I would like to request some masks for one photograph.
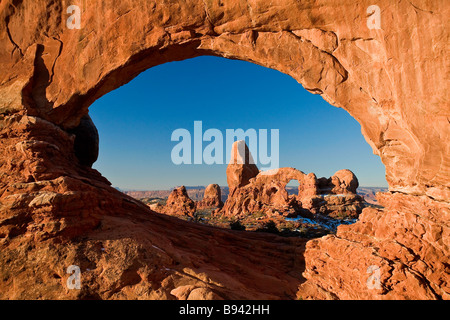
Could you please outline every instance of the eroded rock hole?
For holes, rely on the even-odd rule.
[[[367,163],[380,161],[374,156],[365,158],[354,153],[361,151],[371,152],[360,134],[359,124],[344,111],[333,108],[317,96],[305,91],[289,77],[252,64],[211,57],[202,57],[160,66],[145,72],[131,83],[97,101],[91,109],[97,124],[105,131],[105,157],[100,159],[99,170],[111,177],[113,185],[148,205],[153,211],[200,223],[238,230],[273,232],[288,236],[313,237],[336,232],[337,225],[355,222],[362,210],[367,204],[362,196],[357,194],[359,183],[355,171],[369,175]],[[226,149],[228,129],[242,129],[245,134],[254,129],[257,134],[262,130],[276,129],[281,131],[280,168],[268,169],[261,162],[261,136],[244,135],[241,141],[235,136],[232,149]],[[73,132],[76,136],[75,149],[80,162],[89,166],[97,158],[98,136],[90,118],[86,117]],[[172,134],[180,128],[188,132],[191,148],[180,150],[180,158],[189,159],[189,163],[171,164],[171,148],[177,143],[170,140]],[[220,131],[223,138],[223,150],[214,149],[211,155],[214,159],[223,155],[224,162],[209,165],[204,158],[205,149],[218,141],[218,137],[204,139],[207,130]],[[175,90],[160,84],[168,79],[177,78],[183,85]],[[202,147],[198,149],[198,129],[203,134]],[[130,108],[124,111],[120,104],[125,98]],[[316,177],[316,171],[328,173],[329,177]],[[266,156],[271,155],[272,140],[266,148]],[[384,175],[383,166],[379,163],[375,170]],[[287,116],[279,112],[284,105]],[[202,88],[200,97],[194,88]],[[199,165],[198,150],[203,154]],[[335,136],[333,131],[340,130],[340,135]],[[311,113],[311,105],[318,109]],[[355,158],[366,166],[359,166]],[[308,153],[296,152],[297,148]],[[234,161],[237,154],[241,161]],[[279,84],[273,91],[273,83]],[[348,167],[355,170],[342,169]]]
[[[75,155],[76,155],[81,165],[88,166],[90,167],[97,161],[99,153],[99,135],[96,127],[89,115],[86,115],[82,117],[79,125],[75,128],[69,131],[71,133],[75,135],[74,146]]]

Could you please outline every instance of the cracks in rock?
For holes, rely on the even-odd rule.
[[[253,9],[250,4],[248,0],[246,0],[247,4],[247,9],[249,13],[249,16],[251,21],[252,27],[255,27],[256,25],[253,18]]]
[[[397,190],[393,190],[389,192],[393,194],[400,194],[408,196],[416,196],[423,197],[421,196],[428,198],[433,201],[445,204],[449,204],[449,202],[447,201],[436,198],[433,197],[427,194],[420,194],[408,193],[401,191]],[[419,216],[421,215],[415,214],[418,216],[423,218],[425,217]],[[391,140],[384,140],[387,141],[393,141]]]
[[[12,0],[9,4],[10,8],[12,8],[12,11],[4,17],[5,24],[6,28],[6,32],[9,40],[12,44],[14,48],[11,53],[11,58],[17,49],[19,53],[22,58],[24,56],[23,51],[20,47],[13,39],[9,26],[10,19],[12,15],[16,12],[18,6],[22,4],[23,0]],[[0,4],[1,2],[1,0],[0,0]]]
[[[307,39],[297,35],[292,31],[296,30],[286,30],[286,33],[287,32],[293,36],[301,41],[305,41],[312,45],[315,49],[319,50],[322,53],[330,57],[331,59],[340,68],[334,68],[335,71],[341,75],[342,79],[340,83],[337,84],[341,84],[345,82],[348,78],[348,72],[340,62],[332,53],[337,50],[339,42],[339,40],[336,34],[337,33],[331,32],[334,34],[336,41],[335,48],[330,52],[324,50],[320,48]],[[325,69],[324,67],[320,72],[319,80],[317,82],[319,83],[322,79],[323,78],[322,74]],[[323,91],[317,88],[313,90],[315,92],[320,90],[319,94],[323,94]],[[325,31],[320,29],[316,29],[324,32],[328,32],[330,31]],[[342,73],[339,69],[343,69]],[[307,90],[312,92],[312,91],[307,89]]]
[[[24,55],[21,48],[20,47],[13,39],[11,33],[10,29],[9,28],[9,18],[8,16],[6,23],[6,33],[7,31],[8,38],[14,47],[11,53],[11,58],[16,50],[18,50],[19,53],[22,58]]]
[[[305,29],[287,30],[283,30],[290,33],[302,41],[306,41],[310,43],[319,50],[327,53],[331,54],[338,49],[339,45],[339,38],[335,32],[333,31],[329,31],[318,28],[313,28],[309,29]],[[332,49],[330,50],[325,50],[320,48],[316,45],[309,39],[303,36],[299,35],[298,35],[294,32],[309,31],[314,31],[320,31],[320,32],[325,35],[321,35],[321,38],[326,38],[325,34],[326,35],[332,34],[332,38],[335,40],[324,40],[328,43],[327,44],[331,43],[331,41],[333,41]],[[345,40],[344,38],[341,40]]]
[[[391,260],[385,256],[379,254],[380,246],[371,245],[372,253],[375,256],[386,262],[389,267],[388,274],[387,278],[381,284],[384,290],[380,295],[385,295],[392,291],[396,291],[392,286],[396,284],[389,284],[389,280],[393,277],[395,270],[396,270],[395,265],[399,265],[407,270],[421,281],[421,282],[427,286],[427,287],[436,298],[440,298],[440,295],[436,293],[432,287],[431,283],[426,279],[426,277],[417,271],[416,271],[398,259]],[[410,251],[413,251],[395,240],[392,240],[392,242],[397,244],[406,250],[410,254],[414,255],[415,259],[413,262],[419,260],[417,255]],[[360,242],[336,236],[340,240],[349,242],[355,245],[363,246],[363,247],[367,248],[367,246]],[[382,244],[380,240],[376,241]],[[336,260],[330,257],[331,259]]]
[[[354,37],[349,39],[343,38],[341,39],[343,40],[347,40],[352,42],[359,41],[372,41],[377,39],[373,38],[366,38],[358,37]]]
[[[325,69],[325,68],[323,65],[320,72],[319,79],[318,78],[317,83],[320,83],[321,82],[323,77],[323,73]]]
[[[348,72],[335,56],[331,55],[332,54],[326,53],[329,54],[334,61],[342,68],[343,72],[341,73],[337,68],[335,69],[342,77],[342,79],[340,83],[338,84],[341,84],[348,80],[348,76],[349,78]]]
[[[394,286],[396,284],[388,284],[389,280],[394,274],[394,272],[400,272],[395,266],[399,266],[401,271],[403,267],[428,289],[430,293],[437,299],[442,298],[440,294],[435,291],[434,287],[439,286],[435,283],[432,283],[424,274],[419,271],[414,269],[414,264],[419,261],[423,262],[430,271],[432,269],[422,255],[416,253],[413,249],[402,243],[394,239],[379,239],[371,235],[363,234],[374,242],[368,245],[363,243],[365,241],[357,241],[349,239],[345,237],[334,235],[337,239],[351,243],[354,245],[372,249],[372,254],[386,262],[391,269],[388,273],[388,276],[382,285],[388,292],[383,293],[383,295],[389,293],[389,291],[395,291]],[[388,243],[392,243],[400,247],[412,256],[412,260],[403,261],[399,258],[389,259],[386,255],[380,254],[380,249],[389,247]],[[351,231],[346,231],[346,233],[357,234],[361,235],[360,233]],[[417,238],[419,242],[425,240]],[[433,243],[428,242],[431,247]],[[434,248],[436,249],[440,251],[440,249]]]
[[[59,39],[55,37],[52,37],[52,38],[60,43],[60,47],[57,55],[54,60],[51,68],[51,72],[48,84],[49,86],[53,81],[54,73],[54,69],[57,61],[61,54],[63,49],[63,42]]]
[[[256,42],[259,35],[259,32],[255,30],[251,30],[250,33],[250,40],[253,47],[254,49],[256,46]]]
[[[435,299],[442,299],[441,295],[440,295],[435,291],[431,282],[421,273],[415,270],[410,266],[404,263],[400,259],[391,260],[384,257],[381,258],[385,259],[392,268],[390,275],[385,281],[386,286],[388,281],[393,275],[395,270],[394,264],[398,264],[409,272],[419,280],[431,293]],[[415,256],[415,260],[413,262],[420,260],[428,266],[423,260],[416,258],[417,256],[409,251],[413,251],[412,250],[394,240],[393,242],[399,245],[410,253]],[[394,291],[391,285],[384,288],[390,288],[390,291]]]
[[[120,19],[135,9],[136,8],[132,8],[128,10],[127,10],[123,13],[120,14],[115,20],[112,24],[114,24]]]
[[[326,31],[333,34],[335,38],[335,46],[333,50],[331,51],[333,52],[337,50],[339,46],[339,38],[335,32],[333,31]]]
[[[209,24],[211,31],[212,35],[217,35],[217,34],[214,29],[215,29],[215,26],[209,14],[208,6],[206,2],[206,0],[202,0],[204,7],[204,9],[206,20]]]
[[[428,10],[422,9],[413,4],[411,1],[407,1],[409,2],[411,6],[413,6],[417,13],[417,10],[427,13],[434,14],[434,12],[430,10]]]
[[[339,66],[338,68],[333,68],[342,78],[340,82],[335,85],[339,85],[348,80],[349,74],[348,72],[335,56],[325,51],[322,50],[320,51],[329,56],[330,56],[331,60]],[[322,73],[324,69],[322,69],[321,73],[320,80],[322,79]]]
[[[322,95],[323,93],[323,91],[319,88],[310,88],[304,87],[304,89],[313,94],[317,94]]]

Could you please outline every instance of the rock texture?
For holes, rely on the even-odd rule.
[[[352,171],[345,169],[337,171],[331,178],[319,178],[318,180],[314,174],[309,174],[304,185],[299,185],[299,199],[303,208],[315,214],[318,213],[324,214],[334,218],[357,218],[365,206],[363,197],[357,194],[357,189],[359,185],[358,180]]]
[[[181,186],[176,188],[172,191],[168,197],[167,202],[163,209],[164,213],[172,215],[178,215],[193,216],[196,210],[196,205],[194,201],[190,199],[187,193],[185,186]]]
[[[244,140],[240,140],[233,143],[231,150],[231,155],[229,164],[228,164],[226,172],[227,176],[227,181],[230,192],[231,192],[236,188],[244,186],[248,184],[250,180],[255,177],[259,172],[259,170],[255,164],[254,160]]]
[[[275,237],[227,232],[180,222],[153,213],[112,188],[100,174],[82,163],[75,153],[74,135],[67,132],[77,127],[95,100],[131,80],[144,70],[163,63],[205,55],[213,55],[253,62],[288,74],[313,93],[319,94],[332,105],[346,109],[361,125],[362,134],[385,165],[389,192],[379,196],[384,210],[364,209],[358,224],[339,227],[337,235],[310,241],[305,252],[307,281],[300,286],[296,296],[316,298],[449,298],[449,220],[450,179],[448,91],[446,87],[450,7],[443,1],[376,1],[381,13],[379,30],[367,27],[369,1],[331,0],[285,1],[176,1],[150,2],[146,0],[120,1],[74,1],[81,9],[80,29],[67,29],[67,2],[58,0],[3,0],[0,5],[0,271],[0,293],[2,298],[187,298],[192,297],[253,298],[291,298],[303,279],[296,271],[303,271],[301,243]],[[84,273],[82,291],[67,290],[64,286],[68,264],[80,264]],[[381,290],[367,287],[368,271],[373,264],[381,270]]]
[[[336,172],[331,178],[331,183],[333,186],[331,192],[336,194],[340,194],[351,193],[355,194],[359,185],[358,179],[356,177],[353,172],[347,169],[343,169]]]
[[[259,172],[252,177],[246,176],[246,183],[242,183],[242,176],[235,173],[246,172],[249,164],[241,161],[237,163],[233,161],[236,151],[233,147],[231,161],[227,169],[227,181],[232,184],[229,187],[230,193],[222,209],[217,214],[239,218],[256,213],[275,214],[290,216],[304,215],[321,213],[332,217],[347,218],[357,218],[364,207],[363,198],[355,193],[359,183],[356,177],[349,169],[339,170],[330,179],[323,178],[317,179],[314,173],[306,174],[294,168],[281,168],[260,172],[257,168],[255,164],[251,164],[254,173]],[[299,184],[297,195],[289,195],[285,186],[292,180],[296,180]],[[245,152],[251,159],[251,155],[244,141],[239,141],[242,145],[241,152]],[[244,157],[238,153],[240,160]]]
[[[302,298],[345,299],[449,299],[450,279],[448,267],[448,247],[450,236],[448,225],[441,222],[441,218],[448,222],[450,217],[450,209],[448,204],[438,203],[425,196],[413,196],[400,193],[378,193],[378,202],[386,208],[382,210],[366,208],[360,216],[358,222],[352,225],[339,227],[336,236],[329,236],[308,242],[305,257],[307,265],[304,276],[310,280],[303,284],[299,294]],[[378,278],[378,285],[367,285]]]
[[[204,196],[202,200],[197,202],[196,204],[196,208],[198,209],[215,208],[220,208],[224,205],[221,199],[221,189],[219,185],[217,184],[209,184],[205,189]]]

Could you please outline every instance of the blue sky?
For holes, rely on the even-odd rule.
[[[123,189],[144,190],[168,189],[181,185],[194,186],[215,183],[226,186],[226,164],[176,165],[172,163],[171,153],[177,142],[171,141],[172,132],[179,128],[185,128],[193,134],[194,121],[202,121],[204,131],[210,128],[218,129],[225,135],[225,129],[279,129],[280,167],[294,167],[306,173],[313,172],[319,177],[328,177],[340,169],[350,169],[357,175],[361,186],[387,186],[384,167],[379,157],[373,154],[371,149],[362,136],[359,123],[344,110],[331,106],[319,96],[308,92],[292,78],[277,71],[246,62],[214,57],[199,57],[183,61],[167,63],[150,69],[142,73],[132,81],[99,99],[90,108],[90,114],[100,133],[100,153],[98,161],[93,165],[115,186]],[[205,141],[203,148],[210,143]]]

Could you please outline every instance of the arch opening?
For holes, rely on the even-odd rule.
[[[295,167],[303,171],[331,175],[339,169],[363,163],[368,166],[359,171],[364,172],[371,162],[384,169],[380,162],[373,161],[374,155],[359,160],[356,156],[360,150],[352,150],[356,144],[365,151],[360,153],[370,154],[369,149],[361,137],[358,124],[343,110],[332,108],[318,96],[310,94],[289,77],[281,73],[245,62],[213,57],[200,57],[151,68],[136,79],[137,84],[131,83],[97,101],[91,108],[91,115],[102,133],[103,129],[114,137],[105,137],[107,146],[101,150],[100,161],[94,167],[107,176],[115,186],[132,196],[144,201],[155,211],[161,211],[173,189],[181,185],[186,185],[186,194],[191,200],[199,201],[203,199],[206,186],[216,184],[221,186],[220,200],[225,203],[229,195],[226,179],[226,130],[231,129],[255,130],[257,134],[261,130],[268,130],[275,129],[280,130],[280,166]],[[203,141],[201,164],[195,164],[195,123],[202,119],[201,135],[210,130],[220,131],[223,138],[222,163],[206,164],[203,156],[206,149],[215,139]],[[179,164],[171,163],[170,155],[178,141],[171,141],[170,137],[180,128],[188,131],[191,135],[190,162]],[[286,191],[287,181],[273,187],[278,191],[267,194],[268,190],[252,191],[256,198],[265,193],[267,204],[284,202],[291,207],[294,202]],[[207,220],[212,217],[215,208],[205,208],[198,210],[182,210],[184,218],[191,220]],[[114,116],[116,109],[122,109],[122,99],[130,99],[129,105],[133,104],[125,114],[118,112],[118,116]],[[178,79],[182,85],[176,88],[164,86],[171,79]],[[328,143],[334,131],[340,130],[341,138],[335,138],[335,143]],[[257,142],[255,159],[260,166],[259,146]],[[194,87],[201,87],[203,96],[199,99]],[[268,140],[266,155],[270,155],[272,141]],[[328,157],[330,153],[335,154],[334,160],[339,159],[334,165]],[[241,207],[251,206],[251,201],[245,198]],[[254,207],[250,210],[261,216],[261,208]],[[252,139],[246,136],[246,142],[250,145]],[[128,179],[133,178],[139,182],[134,184]],[[211,155],[216,156],[218,152],[215,148]],[[233,215],[226,214],[234,223]],[[116,160],[108,164],[107,158]],[[301,191],[297,182],[297,195]],[[175,89],[178,94],[170,95]],[[340,157],[335,155],[341,149]],[[119,144],[127,151],[120,150]],[[121,163],[128,164],[121,168]],[[277,206],[274,211],[281,211]],[[180,210],[176,205],[174,210]],[[297,207],[293,212],[299,212]]]

